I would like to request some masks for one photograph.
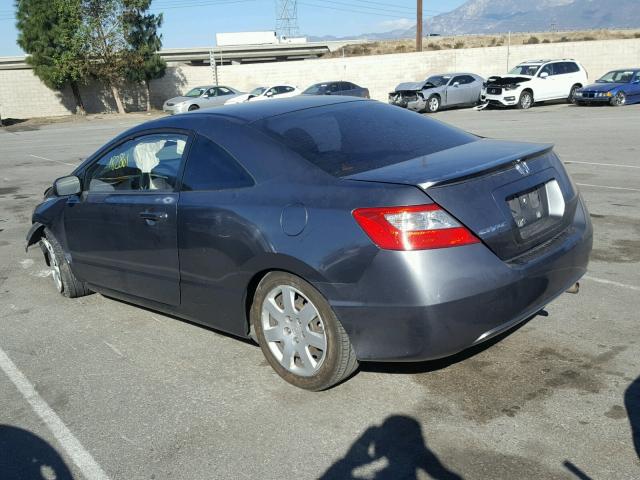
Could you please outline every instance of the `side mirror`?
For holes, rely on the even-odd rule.
[[[540,74],[540,78],[545,79],[550,76],[548,72],[543,72]]]
[[[55,194],[59,196],[66,196],[78,194],[81,192],[81,186],[79,178],[72,175],[59,178],[55,180],[53,186]]]
[[[273,92],[269,91],[265,94],[267,97],[271,97],[273,96]]]
[[[459,82],[455,82],[454,84],[453,82],[453,87],[457,87],[456,88],[460,86],[460,83]]]

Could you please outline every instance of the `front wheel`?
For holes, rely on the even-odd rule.
[[[45,229],[44,235],[40,240],[40,244],[45,256],[45,260],[50,269],[50,273],[57,291],[64,296],[70,298],[74,298],[84,296],[91,293],[84,283],[75,277],[65,256],[62,247],[53,234],[49,229]]]
[[[426,109],[428,113],[436,113],[440,108],[440,98],[436,95],[432,95],[428,100],[427,105],[427,109]]]
[[[193,104],[188,107],[188,111],[192,111],[197,110],[200,108],[198,105]]]
[[[620,91],[612,98],[610,102],[612,106],[624,106],[626,103],[626,96],[624,92]]]
[[[273,272],[266,275],[260,283],[256,291],[251,309],[251,320],[257,338],[263,353],[272,368],[286,381],[300,388],[315,391],[324,390],[347,378],[357,368],[358,364],[353,348],[345,331],[327,301],[312,285],[298,277],[285,272]]]
[[[533,105],[533,98],[532,94],[528,91],[524,92],[523,91],[518,102],[517,107],[524,110],[531,108]]]

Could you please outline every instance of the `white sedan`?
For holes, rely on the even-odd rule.
[[[299,95],[303,92],[293,85],[276,85],[268,87],[258,87],[246,94],[239,95],[226,101],[225,105],[247,102],[248,101],[257,101],[266,100],[274,98],[287,98]]]

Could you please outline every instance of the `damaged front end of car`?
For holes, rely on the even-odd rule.
[[[490,105],[501,106],[506,106],[514,104],[517,98],[514,92],[513,96],[509,94],[519,89],[523,83],[530,81],[531,77],[515,76],[507,76],[503,77],[497,76],[491,76],[483,84],[481,96],[481,102],[478,108],[483,109]]]
[[[409,103],[414,102],[418,99],[418,93],[425,89],[433,88],[431,85],[425,82],[406,82],[398,85],[393,92],[390,92],[388,96],[388,103],[394,105],[406,108],[408,107]]]

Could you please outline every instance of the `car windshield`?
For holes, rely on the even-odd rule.
[[[184,95],[186,97],[193,97],[191,98],[199,97],[203,94],[206,89],[207,88],[201,87],[196,87],[191,90]]]
[[[628,70],[622,70],[618,71],[612,71],[606,74],[595,82],[599,83],[627,83],[631,82],[635,72]]]
[[[516,75],[535,76],[537,72],[541,65],[519,65],[511,70],[508,74]]]
[[[451,77],[449,76],[432,76],[427,79],[426,82],[434,86],[435,87],[439,87],[447,84]]]
[[[310,108],[272,117],[256,122],[256,126],[319,168],[336,177],[346,176],[391,165],[475,141],[477,137],[439,122],[403,109],[395,108],[376,102],[360,102],[356,101],[315,108]]]
[[[327,86],[326,84],[316,84],[307,88],[303,93],[304,94],[316,94],[321,93],[325,91]]]
[[[250,92],[250,95],[257,96],[258,96],[265,92],[266,88],[264,87],[258,87],[256,88]]]

